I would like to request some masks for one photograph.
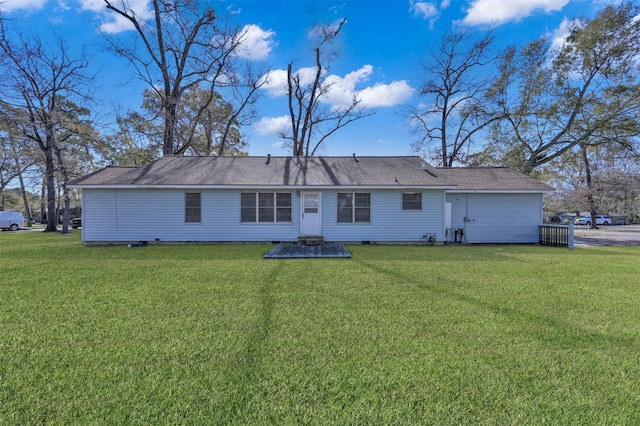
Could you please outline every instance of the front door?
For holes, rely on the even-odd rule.
[[[321,193],[317,192],[302,192],[301,197],[301,236],[321,236]]]

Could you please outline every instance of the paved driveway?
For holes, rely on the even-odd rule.
[[[620,225],[618,226],[602,226],[598,229],[591,229],[581,226],[574,227],[574,243],[576,247],[585,246],[636,246],[640,245],[640,225]]]

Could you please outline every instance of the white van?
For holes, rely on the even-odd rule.
[[[22,229],[26,226],[26,220],[21,213],[17,212],[5,211],[0,211],[0,229],[7,229],[11,231],[16,231]]]

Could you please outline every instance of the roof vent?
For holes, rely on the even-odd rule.
[[[427,163],[426,161],[422,161],[420,164],[420,166],[422,170],[426,170],[427,168]]]
[[[265,164],[269,165],[271,160],[271,154],[267,154],[267,159]]]
[[[355,162],[359,162],[359,161],[356,157],[356,153],[353,153],[353,158]]]

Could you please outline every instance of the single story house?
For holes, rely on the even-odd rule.
[[[206,241],[211,242],[278,242],[297,241],[300,236],[323,237],[325,241],[346,242],[418,242],[431,239],[437,242],[458,240],[470,243],[534,243],[538,241],[538,226],[543,221],[543,194],[554,190],[546,184],[507,168],[434,168],[417,156],[359,157],[355,155],[351,157],[207,157],[167,156],[141,167],[108,167],[71,182],[68,187],[82,190],[82,238],[85,243],[137,241],[182,242]]]

